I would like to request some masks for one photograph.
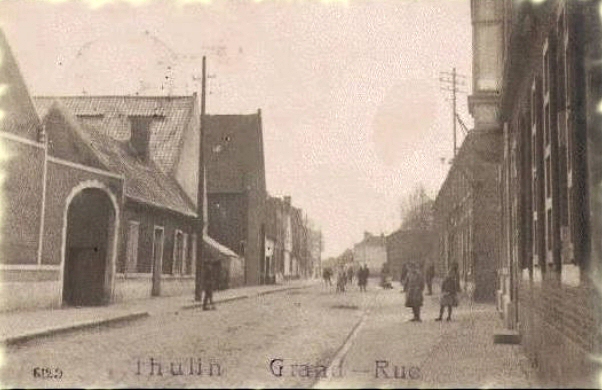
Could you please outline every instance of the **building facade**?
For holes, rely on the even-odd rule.
[[[500,138],[496,131],[475,128],[467,135],[462,144],[435,201],[434,207],[435,225],[438,236],[438,260],[435,267],[437,275],[445,275],[452,264],[456,263],[459,267],[461,285],[476,301],[493,301],[496,293],[496,272],[498,260],[499,212],[499,201],[497,179],[500,156],[499,149]]]
[[[352,253],[352,262],[358,265],[362,265],[366,264],[370,270],[370,275],[379,275],[382,268],[387,262],[387,251],[386,242],[384,234],[377,236],[365,231],[364,238],[361,242],[355,244]]]
[[[256,285],[261,282],[265,261],[266,202],[267,194],[266,190],[261,111],[255,114],[245,115],[206,115],[204,122],[205,129],[203,150],[206,169],[206,183],[208,203],[208,235],[230,249],[245,259],[245,285]]]
[[[503,143],[498,185],[500,192],[500,259],[498,265],[499,309],[507,327],[520,331],[523,348],[544,380],[559,386],[597,387],[600,368],[595,357],[600,354],[600,298],[597,286],[600,281],[601,216],[600,175],[601,155],[599,102],[602,94],[602,36],[600,32],[599,1],[573,1],[550,0],[543,2],[473,1],[473,23],[475,36],[487,34],[477,23],[483,14],[493,15],[503,28],[492,43],[501,61],[500,96],[497,109]]]

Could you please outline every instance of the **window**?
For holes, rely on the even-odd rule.
[[[549,198],[551,197],[551,159],[549,155],[545,160],[545,172],[546,192],[546,197]]]
[[[190,264],[189,257],[190,259],[189,242],[189,236],[187,233],[183,233],[182,244],[183,242],[182,249],[182,274],[190,274]]]
[[[127,242],[126,253],[126,258],[125,273],[134,273],[138,272],[138,257],[139,235],[139,222],[135,221],[129,221],[128,224]]]
[[[164,240],[164,228],[161,226],[154,226],[153,237],[152,262],[152,283],[151,296],[160,296],[161,287],[160,289],[161,282],[161,275],[163,272],[163,262]]]
[[[171,274],[182,274],[183,268],[184,253],[183,232],[177,229],[174,234],[174,242]]]
[[[197,243],[197,235],[195,234],[191,234],[190,236],[189,255],[187,261],[189,265],[188,267],[187,265],[187,274],[195,274],[196,270],[196,265]]]
[[[547,228],[547,250],[550,251],[552,250],[552,242],[553,238],[552,225],[552,210],[548,208],[546,216]]]
[[[538,230],[538,222],[536,218],[533,222],[532,227],[533,225],[533,251],[534,255],[537,255],[538,250],[537,245],[539,237]]]

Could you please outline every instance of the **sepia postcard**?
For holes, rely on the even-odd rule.
[[[602,379],[602,0],[0,0],[0,388],[600,388]]]

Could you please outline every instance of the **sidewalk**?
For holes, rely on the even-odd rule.
[[[68,308],[2,313],[0,313],[0,344],[5,346],[16,345],[38,338],[84,329],[131,321],[151,316],[156,316],[173,313],[183,310],[199,308],[203,305],[195,301],[191,295],[184,296],[160,297],[129,301],[112,304],[108,306],[94,307]],[[252,297],[294,289],[305,288],[319,282],[310,279],[286,282],[278,285],[268,285],[243,287],[214,292],[214,303],[219,304]]]
[[[470,304],[470,300],[464,295],[459,307],[454,310],[453,321],[434,322],[439,313],[438,294],[426,296],[422,313],[423,323],[407,322],[411,317],[410,309],[404,307],[405,294],[400,294],[396,285],[392,291],[382,291],[377,303],[368,315],[356,337],[351,337],[347,352],[338,359],[344,373],[338,377],[323,378],[315,384],[314,388],[518,388],[538,387],[534,374],[524,371],[524,356],[519,346],[494,344],[493,335],[503,327],[493,304]]]

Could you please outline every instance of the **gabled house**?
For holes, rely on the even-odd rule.
[[[206,115],[204,119],[204,143],[203,150],[205,163],[208,212],[208,235],[244,258],[244,280],[246,285],[255,285],[261,283],[265,268],[265,204],[267,195],[266,190],[261,111],[255,114],[243,115]]]
[[[193,288],[197,239],[195,222],[196,206],[190,195],[196,196],[196,181],[190,173],[198,174],[198,151],[188,145],[198,139],[199,125],[196,95],[181,97],[93,96],[58,97],[35,97],[34,101],[46,128],[49,155],[87,166],[109,171],[124,177],[124,193],[115,269],[114,300],[183,293]],[[187,146],[187,152],[197,156],[196,161],[188,156],[181,156]]]

